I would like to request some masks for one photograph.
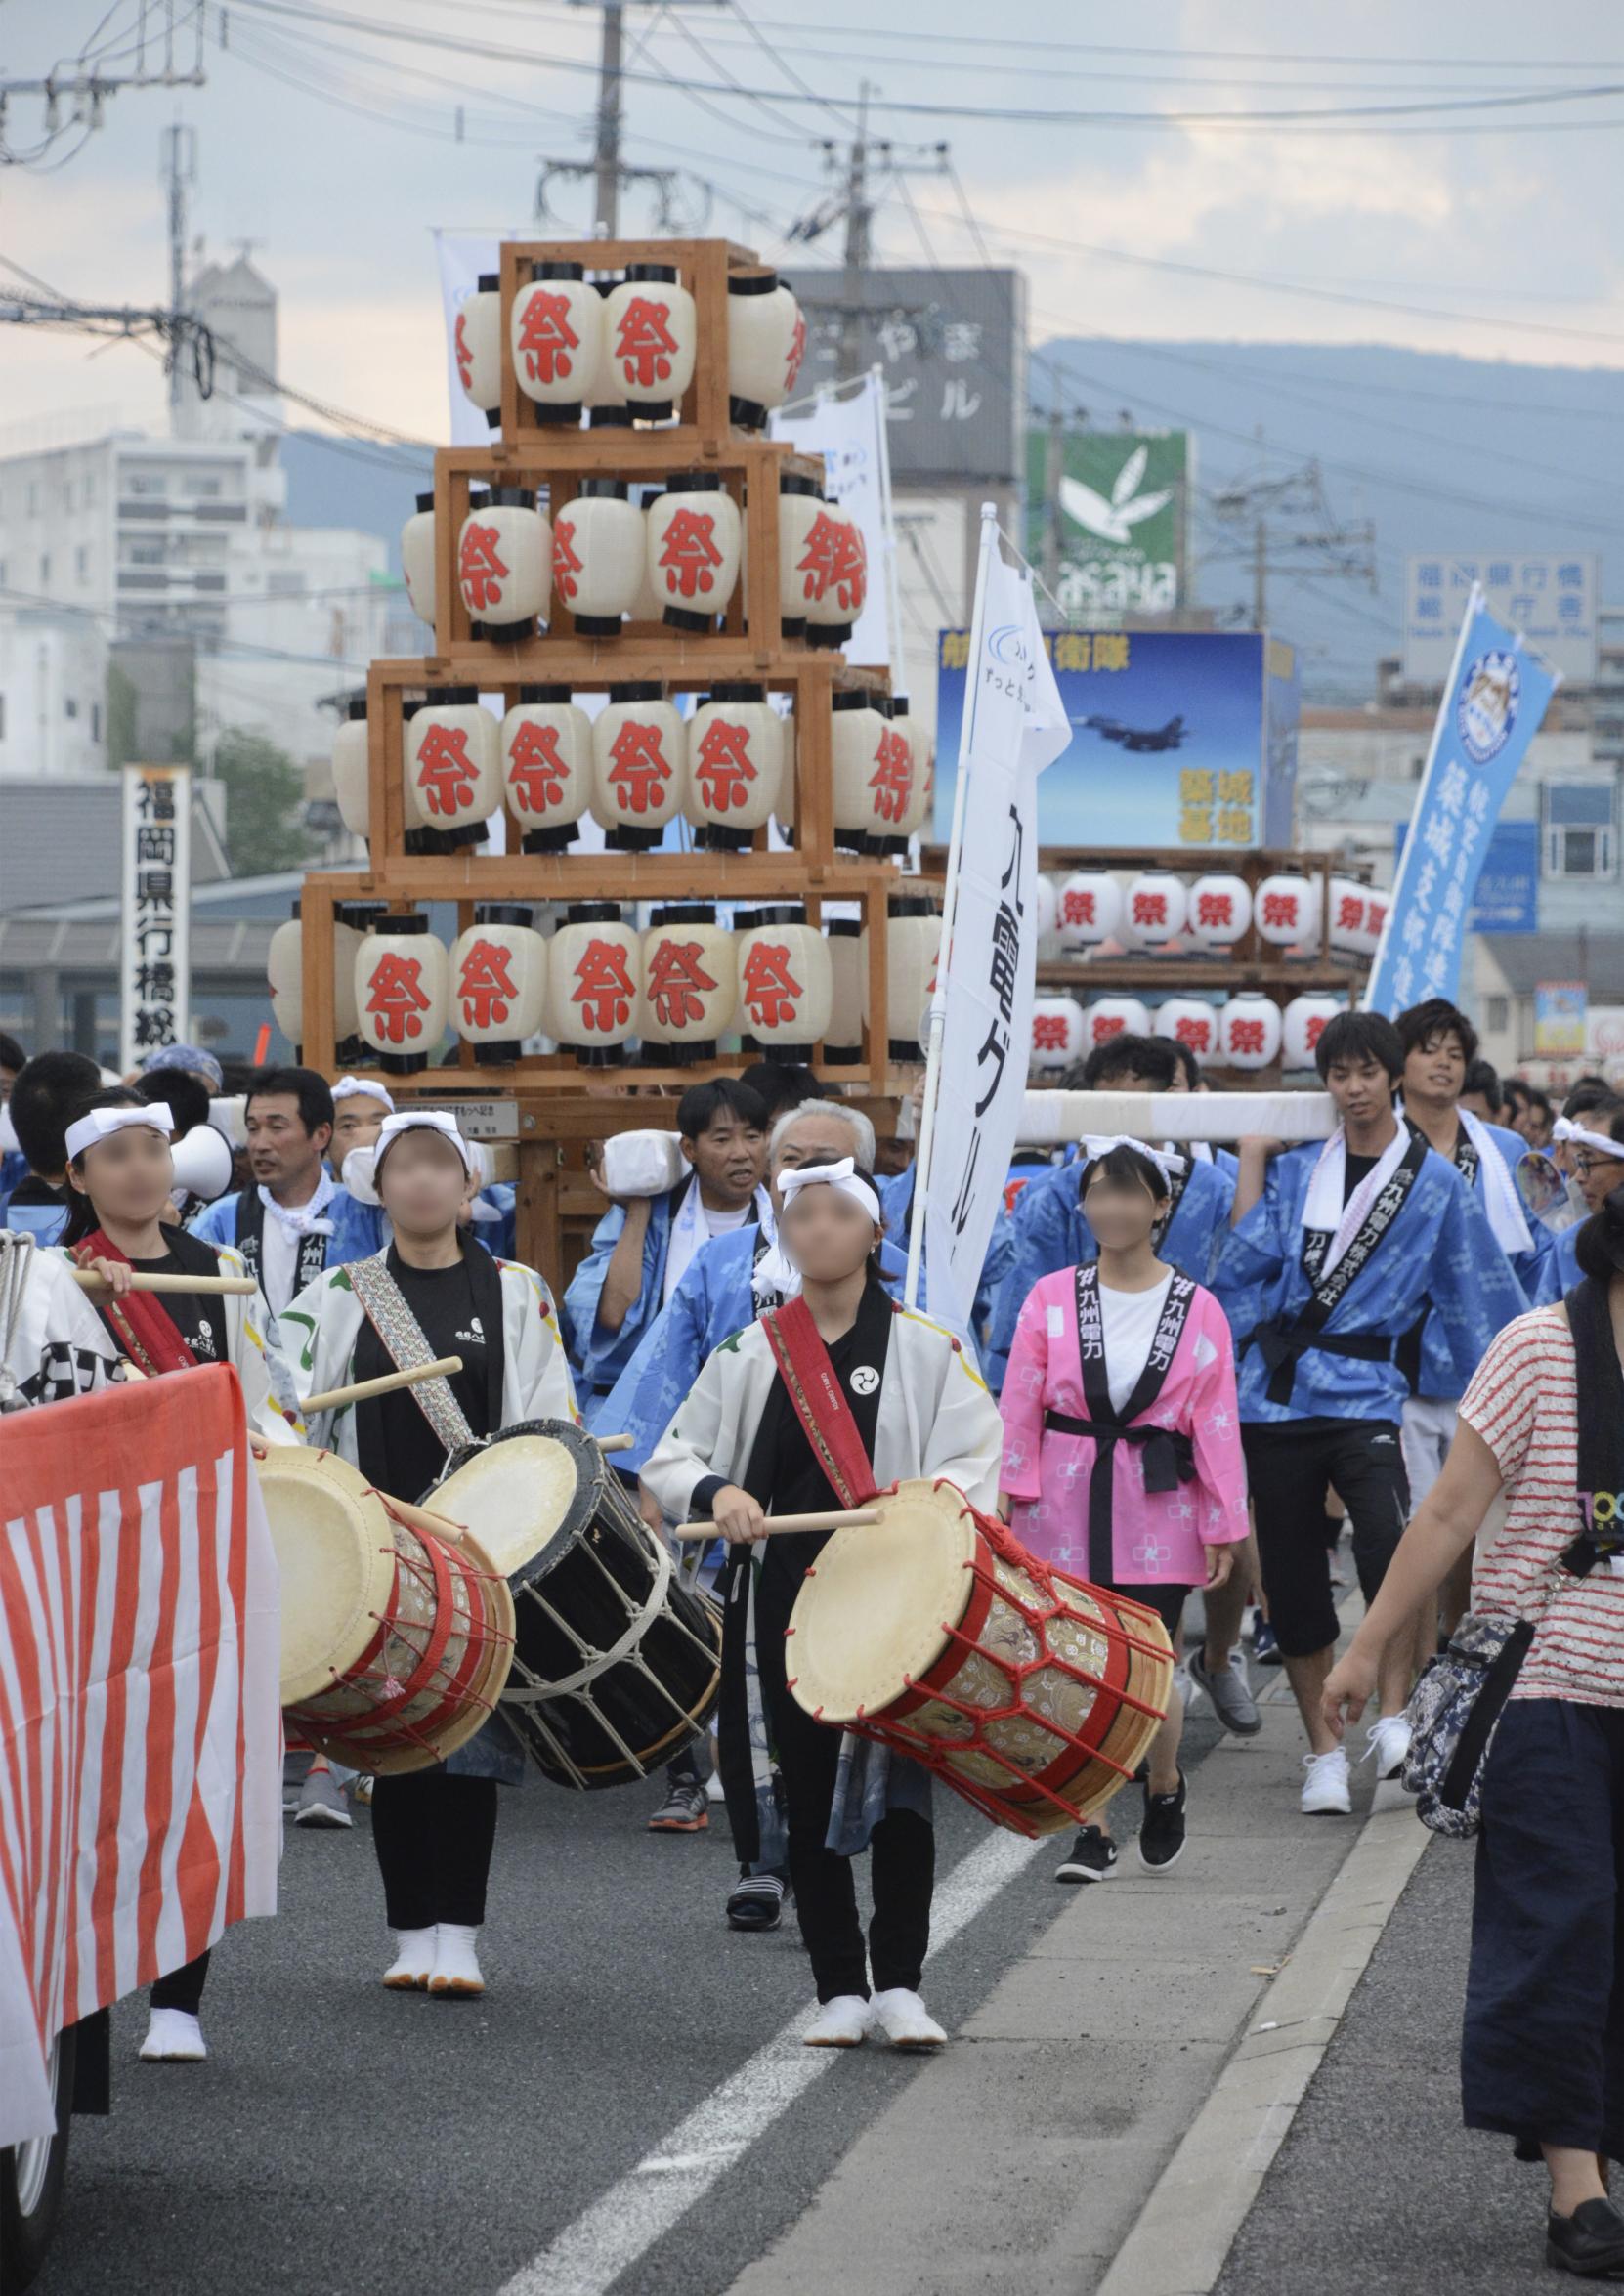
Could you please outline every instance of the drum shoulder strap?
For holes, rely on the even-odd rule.
[[[798,1297],[783,1307],[766,1311],[760,1319],[784,1385],[817,1461],[842,1508],[855,1508],[877,1490],[873,1466],[828,1350],[804,1299]]]
[[[434,1360],[425,1336],[388,1267],[385,1253],[350,1264],[346,1270],[353,1290],[384,1349],[399,1370],[416,1369]],[[478,1440],[446,1378],[418,1382],[408,1390],[449,1456]]]

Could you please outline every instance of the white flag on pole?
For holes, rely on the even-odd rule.
[[[928,1312],[962,1336],[969,1332],[974,1295],[1002,1198],[1024,1103],[1036,979],[1037,776],[1067,747],[1072,734],[1039,624],[1030,570],[1004,562],[993,519],[983,516],[976,617],[958,764],[954,849],[950,854],[945,909],[951,943],[932,1011],[932,1052],[940,1049],[925,1157],[925,1237]]]
[[[882,378],[873,371],[864,377],[860,388],[835,395],[822,390],[810,404],[770,415],[770,435],[808,455],[823,454],[828,471],[828,495],[850,513],[862,533],[869,562],[866,601],[844,652],[850,661],[875,664],[902,662],[901,632],[894,619],[894,537]]]

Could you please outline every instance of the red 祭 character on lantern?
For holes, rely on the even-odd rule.
[[[1135,926],[1156,926],[1167,923],[1168,903],[1166,895],[1158,891],[1136,891],[1133,900],[1132,920]]]
[[[571,355],[580,353],[580,340],[574,326],[570,299],[566,295],[533,287],[524,306],[515,345],[530,380],[546,384],[568,379],[574,370]]]
[[[1095,1019],[1092,1025],[1092,1035],[1095,1045],[1126,1032],[1127,1024],[1125,1017],[1115,1014],[1107,1014]]]
[[[1232,1021],[1229,1032],[1232,1051],[1241,1055],[1261,1055],[1265,1048],[1265,1024],[1261,1020],[1242,1018]]]
[[[510,973],[510,952],[502,945],[477,938],[464,952],[456,995],[461,1003],[465,1022],[471,1026],[485,1027],[505,1022],[520,992]]]
[[[1063,890],[1060,905],[1060,919],[1066,924],[1087,926],[1095,923],[1096,899],[1093,891],[1068,888]]]
[[[463,528],[460,540],[458,576],[468,610],[477,615],[493,605],[500,605],[503,593],[499,584],[511,571],[500,555],[498,530],[470,519]]]
[[[834,579],[836,565],[845,554],[842,524],[821,511],[813,521],[806,537],[804,552],[794,570],[802,576],[801,595],[807,603],[821,601]]]
[[[1180,1016],[1175,1025],[1174,1034],[1175,1042],[1185,1044],[1199,1055],[1210,1053],[1214,1043],[1214,1025],[1210,1019],[1205,1020],[1190,1016]]]
[[[369,979],[366,1010],[382,1040],[399,1045],[422,1034],[422,1014],[429,1009],[432,999],[422,987],[422,961],[414,957],[406,958],[390,951],[375,964]]]
[[[791,971],[789,946],[756,940],[750,944],[741,973],[741,993],[756,1027],[776,1028],[794,1022],[804,987]]]
[[[449,818],[474,807],[479,771],[468,753],[468,734],[462,727],[445,727],[435,722],[425,734],[418,752],[417,785],[429,812]]]
[[[913,752],[907,736],[888,726],[880,739],[876,751],[876,770],[867,785],[875,791],[874,805],[876,818],[893,822],[901,819],[907,807],[912,789]]]
[[[658,564],[664,576],[662,587],[667,595],[688,598],[708,593],[715,587],[715,571],[725,560],[716,540],[714,514],[680,507],[669,520]]]
[[[1297,925],[1300,906],[1295,895],[1278,892],[1264,892],[1260,903],[1260,918],[1262,923],[1279,927],[1290,927]]]
[[[583,567],[575,547],[575,526],[573,521],[561,516],[554,524],[554,585],[565,602],[573,602],[578,593],[579,579]]]
[[[666,304],[635,295],[620,313],[615,355],[620,362],[628,393],[649,394],[656,383],[669,382],[680,347],[670,329]]]
[[[569,768],[559,753],[560,729],[555,725],[539,725],[527,721],[519,726],[510,744],[509,785],[520,792],[530,813],[538,815],[563,802]]]
[[[807,325],[805,316],[797,305],[795,324],[791,337],[786,364],[785,391],[786,397],[795,383],[803,361],[807,343]]]
[[[1198,893],[1196,904],[1196,922],[1201,925],[1215,927],[1228,926],[1233,920],[1235,903],[1232,895],[1227,892],[1208,891]]]
[[[607,778],[615,789],[622,809],[630,814],[644,814],[659,807],[664,795],[663,786],[671,780],[671,768],[664,756],[659,725],[628,721],[618,730],[609,751],[614,761]]]
[[[680,942],[665,939],[657,946],[650,963],[645,992],[661,1028],[673,1029],[700,1022],[704,1015],[702,993],[715,991],[719,983],[704,969],[704,945],[698,941]]]
[[[1364,928],[1366,919],[1366,903],[1362,896],[1344,892],[1338,898],[1333,928],[1337,933],[1358,933]]]
[[[1035,1013],[1033,1021],[1033,1044],[1035,1050],[1065,1050],[1067,1034],[1065,1016],[1057,1013]]]
[[[695,755],[693,770],[704,801],[720,813],[743,808],[747,801],[747,785],[758,778],[749,754],[748,727],[713,717],[705,727]]]
[[[839,525],[829,581],[839,602],[854,617],[861,611],[866,595],[867,572],[866,546],[860,530],[854,523]]]
[[[630,1018],[635,990],[628,971],[625,950],[617,942],[596,939],[590,942],[576,968],[576,980],[570,999],[580,1006],[582,1023],[586,1028],[606,1033],[624,1028]]]

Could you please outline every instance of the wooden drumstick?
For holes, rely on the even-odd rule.
[[[389,1494],[379,1492],[379,1496],[393,1513],[412,1528],[429,1534],[448,1544],[459,1544],[467,1527],[457,1524],[421,1507],[400,1500]]]
[[[833,1510],[765,1517],[765,1533],[834,1530],[876,1524],[883,1519],[879,1511],[872,1509]],[[707,1520],[688,1522],[675,1527],[673,1536],[680,1540],[697,1540],[724,1536],[717,1523]]]
[[[305,1417],[402,1389],[435,1377],[449,1377],[463,1370],[462,1358],[454,1355],[310,1396],[300,1405],[301,1415]]]
[[[251,1296],[257,1289],[255,1279],[249,1276],[152,1273],[135,1272],[131,1278],[130,1290],[139,1292],[200,1295],[233,1295]],[[73,1268],[68,1270],[79,1287],[88,1291],[107,1292],[112,1288],[89,1268]]]
[[[593,1437],[600,1451],[607,1453],[622,1452],[631,1448],[635,1439],[631,1433],[626,1432]]]

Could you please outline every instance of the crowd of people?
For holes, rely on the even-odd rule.
[[[771,1931],[793,1899],[818,1999],[809,2043],[938,2048],[947,2037],[920,1998],[934,1866],[928,1780],[917,1765],[812,1721],[789,1694],[784,1631],[827,1532],[773,1532],[773,1518],[849,1507],[899,1479],[945,1477],[1036,1561],[1154,1610],[1180,1659],[1169,1707],[1132,1792],[1140,1868],[1167,1875],[1186,1843],[1183,1714],[1198,1697],[1238,1736],[1261,1728],[1252,1667],[1282,1665],[1303,1728],[1303,1815],[1352,1812],[1347,1722],[1374,1705],[1362,1755],[1378,1780],[1402,1772],[1416,1675],[1468,1609],[1521,1615],[1535,1630],[1486,1773],[1464,2067],[1467,2116],[1551,2167],[1551,2258],[1579,2273],[1624,2270],[1624,2221],[1605,2194],[1624,2139],[1624,1097],[1588,1077],[1562,1102],[1493,1074],[1465,1014],[1436,999],[1396,1016],[1348,1011],[1326,1022],[1314,1057],[1336,1120],[1329,1137],[1299,1146],[1088,1135],[1060,1153],[1017,1157],[987,1253],[967,1336],[931,1319],[928,1257],[917,1311],[901,1299],[915,1177],[908,1114],[888,1140],[832,1080],[771,1064],[691,1085],[676,1112],[682,1177],[659,1192],[612,1195],[562,1297],[514,1257],[514,1193],[490,1179],[451,1114],[364,1079],[278,1067],[245,1077],[237,1184],[207,1205],[184,1196],[171,1151],[234,1082],[198,1047],[169,1046],[120,1084],[79,1054],[0,1044],[3,1222],[101,1279],[97,1296],[52,1279],[11,1353],[21,1400],[49,1404],[121,1377],[233,1363],[257,1440],[330,1447],[379,1488],[417,1500],[464,1446],[545,1417],[626,1438],[613,1458],[657,1537],[699,1515],[718,1534],[685,1551],[722,1603],[722,1688],[714,1727],[674,1758],[643,1821],[661,1834],[704,1833],[724,1801],[738,1864],[724,1911],[735,1931]],[[315,1759],[298,1781],[297,1822],[341,1830],[368,1797],[396,1987],[473,1994],[499,1795],[528,1765],[497,1712],[443,1765],[368,1782]],[[1205,1087],[1183,1046],[1124,1034],[1063,1081],[1092,1090],[1185,1094]],[[204,1957],[153,1987],[146,2057],[200,2057]],[[394,1366],[458,1355],[460,1372],[306,1421],[305,1399]],[[1054,1878],[1097,1885],[1117,1870],[1124,1828],[1100,1818],[1077,1828]],[[215,1270],[252,1279],[247,1297],[132,1290],[134,1274]],[[1339,1664],[1338,1552],[1345,1524],[1365,1612]],[[875,1913],[864,1937],[850,1860],[869,1850]],[[1582,1493],[1590,1552],[1573,1560]]]

